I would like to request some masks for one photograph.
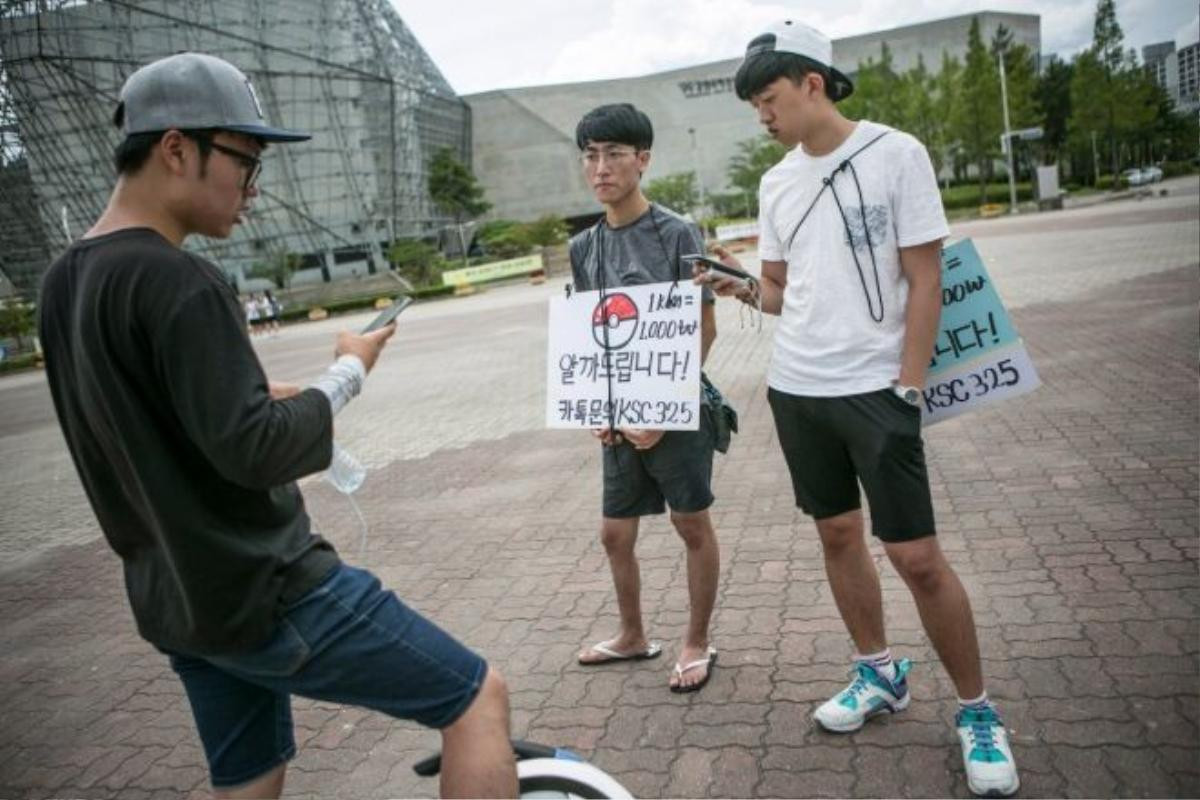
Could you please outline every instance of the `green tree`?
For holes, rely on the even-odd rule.
[[[457,227],[464,265],[467,259],[467,243],[465,239],[464,223],[481,215],[491,208],[491,204],[484,199],[484,191],[469,168],[459,160],[451,148],[443,147],[436,151],[429,165],[428,187],[431,199],[444,212],[453,218]]]
[[[513,220],[490,220],[480,226],[476,232],[476,237],[483,246],[489,256],[501,259],[513,258],[528,254],[534,247],[528,226]]]
[[[0,301],[0,338],[16,338],[18,350],[25,350],[24,337],[32,334],[34,330],[34,307],[15,299]]]
[[[855,78],[855,89],[853,95],[838,104],[843,114],[852,119],[867,119],[889,125],[902,126],[904,111],[901,82],[895,71],[893,58],[887,43],[882,42],[879,62],[871,58],[859,63]]]
[[[1164,112],[1160,91],[1154,87],[1151,77],[1138,66],[1136,52],[1123,50],[1123,34],[1117,19],[1113,0],[1098,0],[1092,46],[1075,58],[1071,85],[1071,114],[1068,125],[1070,140],[1077,151],[1092,147],[1094,170],[1098,173],[1099,152],[1102,148],[1108,171],[1115,177],[1119,173],[1122,163],[1132,163],[1152,152],[1149,142]]]
[[[1106,108],[1106,86],[1103,68],[1093,49],[1089,49],[1078,54],[1072,64],[1070,87],[1070,98],[1071,110],[1068,127],[1069,141],[1076,154],[1082,154],[1082,161],[1091,167],[1082,172],[1095,180],[1099,178],[1098,145],[1097,138],[1105,133],[1108,119]]]
[[[1071,81],[1074,67],[1055,56],[1051,56],[1038,78],[1034,93],[1034,99],[1044,132],[1041,146],[1043,163],[1051,164],[1059,161],[1068,139],[1068,121],[1071,115]]]
[[[302,258],[299,254],[282,251],[278,251],[271,254],[266,261],[254,263],[247,271],[247,277],[270,280],[280,289],[286,289],[290,286],[292,277],[299,268],[302,262]]]
[[[1034,55],[1027,46],[1014,43],[1012,33],[1002,24],[997,30],[992,41],[990,51],[993,64],[998,64],[1003,60],[1005,81],[1004,86],[1008,110],[1010,131],[1033,127],[1040,121],[1035,99],[1035,92],[1037,85],[1037,73]],[[1019,179],[1020,155],[1031,152],[1022,140],[1015,140],[1009,144],[1014,148],[1013,159],[1015,178]]]
[[[649,182],[644,191],[647,198],[654,202],[681,213],[688,213],[697,207],[699,198],[697,188],[695,173],[690,171],[683,173],[677,173],[658,178]]]
[[[1001,104],[998,69],[983,43],[977,17],[972,19],[968,36],[968,50],[959,85],[960,90],[952,121],[953,138],[960,144],[964,157],[977,168],[980,203],[987,203],[987,184],[992,172],[993,159],[998,155],[1000,135],[1002,131]]]
[[[927,147],[936,173],[940,173],[945,160],[946,139],[945,118],[938,111],[938,86],[934,76],[929,73],[922,57],[918,55],[917,65],[902,75],[897,84],[897,94],[901,101],[901,117],[897,123],[900,128],[912,134]]]
[[[1106,138],[1109,148],[1111,174],[1116,175],[1119,168],[1116,142],[1118,106],[1125,98],[1121,97],[1121,73],[1124,59],[1123,46],[1123,32],[1117,20],[1114,0],[1098,0],[1092,48],[1103,76],[1105,90],[1102,94]]]
[[[446,265],[446,261],[436,247],[418,239],[400,239],[393,242],[388,251],[388,259],[395,269],[413,285],[417,287],[429,286],[437,282]]]
[[[727,175],[729,183],[744,197],[748,216],[757,216],[758,212],[757,200],[759,185],[763,174],[786,156],[787,149],[768,135],[758,137],[737,142],[737,153],[730,159]]]
[[[941,127],[942,148],[930,148],[930,154],[936,169],[942,169],[942,159],[948,159],[957,180],[962,170],[961,146],[957,140],[957,134],[953,126],[957,105],[960,101],[960,89],[962,70],[962,64],[947,52],[943,51],[941,68],[933,81],[935,92],[934,110]]]
[[[544,247],[557,245],[567,241],[569,230],[564,220],[560,217],[553,215],[545,215],[525,226],[528,231],[528,238],[533,245]]]

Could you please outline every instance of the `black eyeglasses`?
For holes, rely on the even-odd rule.
[[[249,191],[255,184],[262,170],[262,161],[257,157],[239,150],[225,146],[210,140],[209,145],[215,150],[232,158],[247,170],[242,186],[242,191]]]

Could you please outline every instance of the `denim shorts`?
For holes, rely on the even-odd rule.
[[[714,500],[711,490],[711,481],[715,436],[708,408],[704,407],[700,417],[700,428],[695,431],[672,430],[666,432],[655,446],[647,450],[638,450],[626,441],[616,445],[603,447],[603,516],[616,519],[664,513],[666,506],[679,513],[695,513],[709,508]]]
[[[835,397],[810,397],[787,394],[772,388],[767,392],[780,444],[791,475],[797,507],[819,520],[861,508],[859,482],[870,506],[873,536],[890,543],[910,541],[935,534],[934,515],[921,435],[921,414],[919,408],[903,401],[890,387],[868,393]]]
[[[316,588],[286,607],[273,637],[257,650],[243,654],[203,658],[170,653],[171,664],[184,684],[207,759],[214,788],[237,786],[263,775],[295,754],[290,696],[294,694],[319,700],[359,706],[438,729],[450,725],[472,704],[486,675],[486,662],[402,602],[369,572],[341,564]]]

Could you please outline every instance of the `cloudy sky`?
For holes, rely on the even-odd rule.
[[[632,76],[740,56],[746,42],[771,20],[795,16],[837,38],[982,10],[1040,13],[1043,51],[1068,56],[1090,44],[1096,0],[841,0],[834,2],[759,0],[514,0],[499,3],[493,0],[391,0],[395,8],[460,95],[501,88]],[[1195,0],[1115,0],[1127,48],[1173,39],[1180,30],[1194,29],[1198,6]],[[805,10],[825,6],[819,18]]]

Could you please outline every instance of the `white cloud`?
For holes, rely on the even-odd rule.
[[[491,0],[392,0],[394,6],[458,92],[466,94],[500,88],[627,77],[738,57],[749,40],[771,21],[789,17],[801,19],[836,38],[985,10],[1040,14],[1043,50],[1068,57],[1090,44],[1097,0],[841,0],[831,4],[775,0],[617,0],[512,0],[503,6]],[[1124,30],[1128,48],[1171,39],[1197,7],[1178,0],[1117,0],[1118,19]]]

